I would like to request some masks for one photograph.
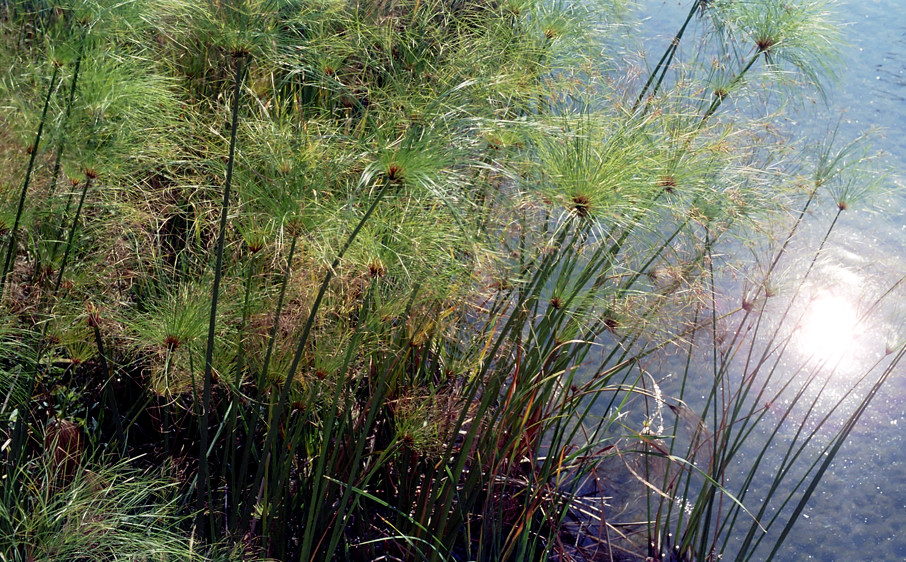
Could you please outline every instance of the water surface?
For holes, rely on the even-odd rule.
[[[853,372],[889,345],[903,342],[906,303],[890,302],[868,325],[852,331],[853,319],[865,306],[864,302],[906,275],[906,196],[895,191],[904,185],[906,153],[906,5],[898,0],[841,0],[836,8],[847,42],[839,68],[839,82],[829,84],[827,105],[809,92],[814,101],[783,125],[807,138],[821,138],[834,123],[839,123],[838,138],[845,141],[870,132],[874,148],[882,150],[891,172],[882,185],[889,191],[869,201],[858,203],[844,212],[830,239],[831,248],[822,255],[813,286],[816,297],[807,311],[806,329],[796,337],[801,353],[829,353],[828,349],[850,347]],[[832,465],[780,554],[780,561],[816,560],[906,560],[906,469],[906,377],[903,364],[868,410]],[[647,18],[642,27],[643,45],[654,63],[688,11],[689,1],[642,0],[637,13]],[[806,231],[814,243],[821,237],[835,208],[825,205],[825,210],[812,213]]]

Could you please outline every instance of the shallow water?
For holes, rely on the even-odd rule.
[[[903,436],[906,420],[906,365],[902,365],[870,407],[838,455],[777,559],[787,561],[814,560],[906,560],[906,484],[906,441]],[[840,0],[837,11],[839,21],[846,23],[845,35],[849,45],[839,66],[839,84],[829,86],[827,106],[819,101],[787,123],[806,137],[819,138],[839,119],[839,138],[846,141],[873,129],[871,145],[883,151],[891,172],[883,184],[892,191],[906,185],[906,136],[902,135],[906,124],[906,4],[898,0]],[[842,335],[825,327],[846,325],[864,306],[865,299],[906,276],[906,194],[891,192],[846,211],[829,242],[833,247],[824,255],[816,272],[816,285],[830,286],[813,318],[814,333],[800,336],[799,347],[821,353],[820,346],[839,338],[853,339],[852,370],[857,371],[873,357],[882,355],[887,340],[902,338],[906,302],[891,302],[857,333]],[[641,0],[638,13],[647,18],[641,29],[650,58],[657,58],[687,12],[690,1]],[[817,242],[834,209],[811,214],[806,233]]]
[[[799,522],[782,560],[906,560],[906,535],[902,531],[906,516],[906,444],[903,437],[906,420],[906,378],[901,367],[871,407],[842,450],[805,514],[810,517]],[[882,128],[872,144],[886,152],[892,171],[887,186],[896,187],[904,185],[903,166],[906,161],[906,138],[902,135],[906,121],[906,7],[899,0],[849,0],[840,3],[842,21],[851,22],[845,31],[850,44],[841,73],[841,86],[834,91],[826,115],[843,113],[842,132],[851,137],[868,128]],[[901,277],[906,270],[906,198],[901,192],[884,197],[876,203],[877,211],[858,210],[845,220],[843,229],[835,234],[839,268],[855,272],[871,270],[889,284]],[[858,287],[854,287],[843,298],[858,299]],[[899,317],[904,312],[900,303]]]

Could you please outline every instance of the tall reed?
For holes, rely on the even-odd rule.
[[[19,193],[19,197],[14,220],[8,237],[2,272],[0,272],[0,298],[5,290],[7,276],[14,264],[18,242],[17,233],[22,215],[36,160],[52,94],[57,86],[56,82],[60,66],[54,62],[51,78],[47,88],[42,111],[35,136],[35,140],[28,148],[29,157],[22,186]]]
[[[81,7],[100,14],[121,59],[92,44],[80,57],[78,96],[64,109],[69,150],[56,152],[61,164],[100,162],[105,189],[84,184],[48,307],[52,323],[32,314],[19,293],[4,301],[25,342],[40,341],[38,360],[3,355],[0,371],[17,370],[52,400],[52,412],[17,390],[15,424],[6,405],[0,410],[19,459],[5,458],[4,500],[19,507],[33,500],[11,477],[37,477],[37,458],[26,437],[54,418],[75,411],[93,445],[85,464],[108,462],[101,450],[175,476],[180,516],[168,521],[207,545],[225,537],[248,557],[308,560],[592,560],[602,552],[665,559],[751,558],[779,549],[793,522],[829,465],[812,451],[835,455],[868,402],[821,411],[807,389],[829,382],[780,372],[780,359],[793,357],[792,336],[768,324],[775,282],[808,216],[828,189],[837,190],[839,217],[857,183],[844,184],[855,149],[826,149],[806,181],[785,143],[770,144],[758,112],[756,83],[792,73],[812,84],[830,59],[820,2],[734,4],[694,1],[676,37],[647,77],[615,76],[587,40],[601,31],[621,30],[615,11],[596,13],[586,5],[548,2],[450,3],[420,0],[368,3],[242,1],[119,5],[97,0]],[[741,239],[766,230],[786,213],[794,219],[758,256],[765,269],[732,313],[723,303],[721,277]],[[47,325],[84,326],[86,301],[93,357],[76,356]],[[628,524],[605,499],[618,491],[639,502]],[[784,448],[777,477],[762,479],[771,444]],[[25,15],[2,30],[16,38],[33,24]],[[901,355],[893,352],[871,383],[882,384]],[[757,442],[761,447],[741,475],[733,465]],[[676,378],[665,381],[661,370],[680,349]],[[827,441],[815,446],[838,414],[846,420]],[[785,326],[800,321],[792,303],[780,314]],[[223,185],[219,205],[202,186]],[[679,41],[702,47],[687,61]],[[54,242],[35,232],[34,248]],[[799,405],[776,405],[791,392]],[[703,64],[715,50],[720,68]]]
[[[200,431],[199,450],[199,484],[206,486],[205,494],[198,492],[199,512],[203,512],[206,506],[212,505],[211,482],[208,471],[208,427],[210,414],[215,330],[217,321],[217,306],[220,293],[220,284],[223,273],[223,259],[233,173],[239,117],[240,97],[245,70],[248,64],[248,53],[234,53],[235,63],[234,87],[232,104],[229,149],[217,241],[215,251],[214,279],[211,294],[210,316],[204,364],[203,395],[199,427]],[[211,518],[211,532],[213,533],[213,514]]]

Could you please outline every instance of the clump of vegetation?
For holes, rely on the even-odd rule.
[[[312,560],[615,560],[635,556],[681,560],[746,559],[766,542],[776,551],[849,431],[904,351],[893,348],[868,376],[874,391],[852,406],[843,396],[830,411],[848,411],[831,437],[816,446],[828,413],[815,406],[796,419],[793,401],[774,419],[765,404],[821,383],[819,375],[775,385],[774,369],[789,340],[757,338],[785,254],[810,206],[830,189],[840,214],[852,203],[852,175],[866,160],[854,146],[822,148],[810,173],[785,138],[763,125],[774,110],[759,103],[757,83],[794,82],[817,87],[837,41],[820,2],[693,2],[686,22],[648,78],[637,78],[592,44],[621,39],[628,15],[619,3],[292,0],[162,1],[10,0],[0,4],[2,167],[2,235],[0,382],[4,387],[0,535],[9,537],[7,560],[157,556],[163,559],[218,558],[224,540],[232,557]],[[725,313],[716,280],[746,239],[769,265],[754,275],[737,310]],[[766,476],[764,450],[741,477],[732,471],[742,443],[761,438],[787,448],[780,471]],[[680,385],[668,393],[655,363],[679,350],[687,357]],[[680,43],[693,21],[708,39],[697,52],[718,62],[678,61]],[[645,506],[608,514],[613,479],[627,471],[633,475],[618,488]],[[711,371],[700,373],[693,357],[705,357]],[[800,429],[790,441],[779,430],[792,424]],[[704,387],[701,404],[686,394]],[[793,221],[779,219],[799,205]]]

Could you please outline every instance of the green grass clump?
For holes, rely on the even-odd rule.
[[[148,560],[240,560],[239,556],[223,549],[215,550],[198,544],[186,533],[179,532],[179,523],[184,517],[179,511],[176,480],[136,471],[120,463],[112,463],[90,468],[86,465],[78,471],[68,475],[64,464],[55,463],[52,459],[44,458],[22,467],[19,483],[22,487],[16,502],[4,505],[0,513],[5,528],[9,529],[2,539],[2,560]]]
[[[0,4],[0,90],[9,102],[0,106],[0,178],[15,178],[0,190],[3,255],[0,381],[9,395],[0,408],[3,435],[0,534],[9,538],[10,559],[82,559],[88,546],[116,558],[211,559],[228,555],[300,560],[523,560],[619,558],[620,552],[703,560],[715,553],[747,559],[766,541],[779,547],[816,483],[872,395],[853,406],[843,397],[831,411],[847,411],[843,427],[814,449],[824,410],[811,407],[791,442],[782,437],[787,417],[768,418],[763,402],[779,400],[772,366],[787,352],[782,330],[764,344],[762,314],[775,295],[772,287],[807,210],[829,190],[842,214],[856,194],[856,174],[869,160],[854,147],[817,149],[815,171],[805,169],[795,141],[765,126],[780,110],[760,103],[758,86],[792,76],[816,86],[834,51],[834,30],[817,21],[823,2],[693,3],[686,25],[646,80],[625,69],[616,47],[628,28],[623,3],[389,1],[69,2],[8,1]],[[756,426],[788,451],[783,470],[764,485],[761,454],[741,480],[729,471],[742,443],[757,442]],[[751,289],[734,312],[723,305],[719,279],[746,266],[728,255],[752,248],[766,268],[748,278]],[[629,470],[621,491],[645,506],[608,514],[606,482]],[[678,352],[686,357],[679,387],[668,389],[657,366]],[[706,41],[682,62],[678,44],[693,22]],[[893,349],[870,382],[880,385],[901,356]],[[61,460],[52,439],[64,426],[68,436]],[[760,512],[748,485],[766,490]],[[717,336],[730,322],[740,322],[728,341]],[[704,387],[701,404],[686,396]]]

